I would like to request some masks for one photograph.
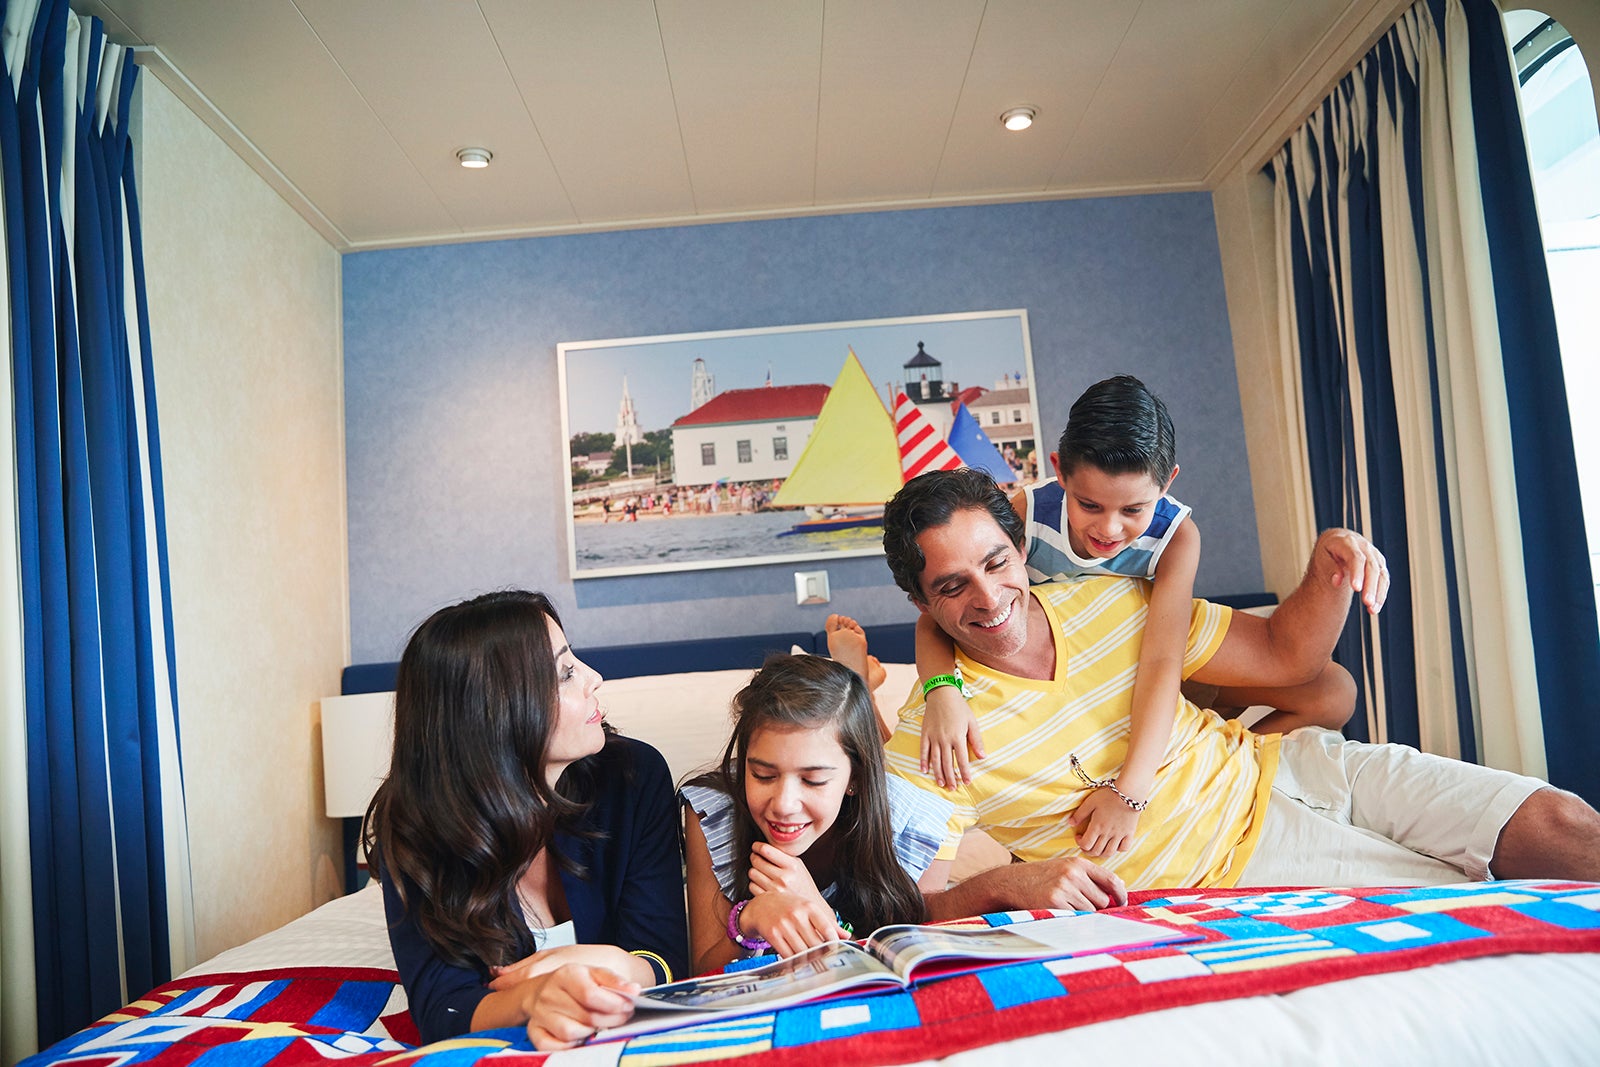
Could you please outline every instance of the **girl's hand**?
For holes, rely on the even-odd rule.
[[[569,964],[603,968],[625,975],[630,971],[635,958],[618,946],[606,944],[575,944],[539,951],[513,964],[490,967],[492,978],[488,985],[490,989],[498,991],[512,988],[521,982],[548,973]]]
[[[1116,852],[1125,852],[1132,849],[1139,816],[1108,788],[1100,788],[1092,791],[1069,818],[1069,823],[1078,828],[1076,836],[1080,850],[1087,856],[1105,858]]]
[[[527,1018],[527,1031],[531,1042],[541,1051],[567,1049],[581,1044],[601,1029],[620,1025],[630,1019],[635,1009],[631,998],[640,986],[607,969],[579,964],[568,964],[522,983],[520,1005]]]
[[[850,935],[838,926],[834,910],[819,897],[806,897],[780,890],[759,893],[752,897],[739,916],[740,927],[745,936],[756,935],[769,942],[780,956],[789,956],[829,941],[847,939]]]
[[[980,729],[970,707],[955,686],[938,686],[926,695],[921,735],[921,771],[930,774],[940,787],[953,789],[959,784],[972,782],[968,752],[980,759],[985,757]]]
[[[776,892],[787,893],[795,897],[812,901],[827,908],[831,917],[832,909],[827,906],[802,858],[791,856],[767,842],[755,842],[752,847],[750,860],[749,881],[752,896]]]

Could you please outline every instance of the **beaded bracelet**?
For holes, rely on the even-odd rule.
[[[1097,780],[1088,775],[1075,754],[1070,754],[1070,761],[1071,768],[1085,784],[1092,788],[1107,788],[1127,806],[1136,813],[1144,811],[1148,805],[1148,799],[1141,801],[1135,801],[1116,787],[1116,777]]]
[[[739,927],[739,917],[746,906],[751,902],[747,899],[737,902],[731,909],[728,921],[727,932],[729,939],[747,951],[756,952],[763,952],[769,950],[771,946],[769,942],[757,935],[748,936],[743,934]]]

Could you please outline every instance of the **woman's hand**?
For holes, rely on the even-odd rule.
[[[520,1009],[527,1019],[527,1033],[535,1048],[544,1051],[567,1049],[581,1044],[601,1029],[621,1025],[635,1013],[631,995],[639,991],[639,985],[605,968],[578,964],[566,964],[546,973],[524,981],[517,988]]]
[[[639,973],[638,966],[642,962],[616,945],[604,944],[575,944],[538,951],[514,964],[491,967],[492,980],[488,983],[490,989],[498,991],[512,988],[521,982],[551,972],[567,964],[604,968],[621,976],[627,976]]]
[[[849,934],[838,926],[834,911],[820,896],[806,897],[783,890],[769,890],[754,895],[737,918],[744,936],[758,936],[770,943],[780,956],[789,956],[829,941],[848,938]]]

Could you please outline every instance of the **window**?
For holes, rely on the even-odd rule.
[[[773,455],[774,460],[784,461],[788,460],[787,437],[775,437],[772,439]]]
[[[1023,413],[1021,409],[1013,409],[1012,414],[1012,422],[1018,424],[1023,423]]]
[[[701,444],[701,461],[703,466],[711,466],[716,463],[715,444],[710,442]]]
[[[750,463],[752,459],[751,441],[747,439],[743,439],[736,442],[737,456],[737,462],[744,464]]]
[[[991,425],[999,425],[1001,421],[1001,413],[997,410],[990,411],[990,421]]]
[[[1579,406],[1580,398],[1600,396],[1600,368],[1593,354],[1600,349],[1600,306],[1593,298],[1600,289],[1600,126],[1597,122],[1590,70],[1571,35],[1562,24],[1538,11],[1518,10],[1505,13],[1507,36],[1513,46],[1531,167],[1545,246],[1571,420],[1597,605],[1600,611],[1600,423]]]

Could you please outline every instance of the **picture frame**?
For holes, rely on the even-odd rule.
[[[578,579],[820,560],[882,554],[881,508],[905,478],[907,447],[927,449],[945,465],[987,465],[999,480],[1035,479],[1043,456],[1026,309],[998,310],[559,343],[557,349],[563,441],[566,453],[569,574]],[[906,426],[922,431],[919,444],[907,446],[896,422],[896,401]]]

